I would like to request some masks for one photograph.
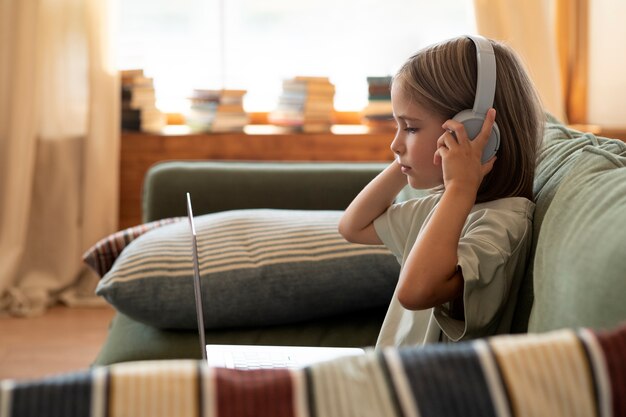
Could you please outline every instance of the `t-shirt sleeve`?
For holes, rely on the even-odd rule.
[[[376,219],[374,221],[374,227],[378,236],[383,243],[398,259],[401,263],[402,256],[406,242],[408,233],[408,227],[399,227],[402,221],[401,219],[403,216],[402,205],[398,204],[395,204],[390,206],[387,210]]]
[[[464,320],[455,319],[451,315],[447,304],[434,308],[435,318],[445,334],[451,341],[480,337],[494,333],[514,280],[519,278],[520,264],[526,261],[532,228],[532,221],[520,213],[511,212],[507,213],[485,213],[477,216],[477,220],[466,226],[466,230],[459,242],[458,253],[458,265],[461,269],[464,280]]]
[[[374,227],[378,236],[386,247],[396,256],[401,264],[409,241],[414,238],[420,228],[437,201],[435,195],[423,198],[419,198],[392,205],[374,221]]]

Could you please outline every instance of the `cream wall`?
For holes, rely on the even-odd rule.
[[[626,128],[626,1],[620,0],[591,0],[590,5],[590,21],[589,82],[588,118],[590,123],[601,125],[606,127],[621,128]]]

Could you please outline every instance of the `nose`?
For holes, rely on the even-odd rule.
[[[404,145],[403,145],[401,140],[398,135],[396,135],[390,146],[391,151],[396,155],[400,156],[404,149]]]

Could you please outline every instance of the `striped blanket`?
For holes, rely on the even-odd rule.
[[[538,335],[503,336],[452,345],[434,345],[423,348],[393,349],[317,364],[302,370],[270,370],[240,371],[212,368],[201,362],[189,360],[134,362],[94,368],[81,372],[32,381],[2,381],[0,392],[0,417],[89,416],[167,416],[196,417],[253,416],[258,417],[321,416],[439,416],[626,416],[626,326],[607,332],[565,330]]]

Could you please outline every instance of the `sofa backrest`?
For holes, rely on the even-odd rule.
[[[565,327],[610,327],[626,319],[626,304],[621,301],[626,291],[626,201],[626,143],[576,131],[557,123],[549,123],[546,127],[543,146],[539,158],[534,187],[536,207],[534,218],[533,242],[528,270],[519,292],[513,327],[513,332],[542,331]]]
[[[265,208],[324,210],[344,210],[362,188],[388,165],[384,163],[262,162],[209,161],[170,161],[157,163],[151,167],[146,175],[143,186],[142,203],[143,223],[170,217],[186,216],[185,193],[190,191],[194,202],[194,213],[198,215],[234,209]]]

